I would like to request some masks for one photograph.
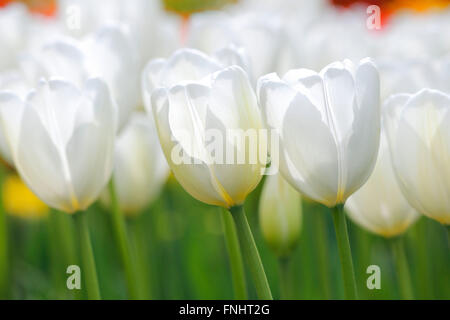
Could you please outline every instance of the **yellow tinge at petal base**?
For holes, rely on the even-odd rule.
[[[5,179],[3,186],[3,195],[2,193],[4,208],[11,215],[23,218],[30,219],[45,218],[48,214],[49,208],[38,198],[32,192],[15,173]]]

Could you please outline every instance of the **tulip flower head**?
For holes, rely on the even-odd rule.
[[[364,228],[376,234],[386,237],[391,237],[396,236],[402,233],[412,224],[418,219],[419,215],[411,206],[403,195],[398,184],[392,167],[388,143],[385,136],[384,131],[382,131],[380,142],[380,148],[377,162],[373,171],[367,182],[347,200],[345,205],[346,211],[352,220]]]
[[[302,217],[301,198],[297,191],[288,183],[284,179],[280,174],[275,175],[268,175],[264,184],[259,204],[259,217],[263,235],[267,243],[277,255],[282,256],[289,255],[297,243],[300,234]]]
[[[450,96],[440,91],[428,89],[423,89],[414,94],[402,94],[394,95],[386,101],[383,111],[383,118],[386,125],[389,144],[392,157],[392,161],[397,180],[404,195],[411,205],[419,212],[446,225],[450,225]]]
[[[87,208],[97,197],[109,179],[112,172],[114,139],[116,128],[117,116],[115,107],[111,101],[106,84],[98,78],[88,79],[83,88],[79,89],[71,83],[61,80],[42,80],[36,90],[32,91],[24,101],[12,93],[5,92],[0,94],[0,125],[7,142],[15,165],[21,177],[34,193],[49,206],[70,213]]]
[[[279,164],[282,175],[293,187],[306,196],[329,207],[341,204],[366,181],[373,169],[378,151],[380,130],[379,91],[379,80],[377,70],[371,60],[363,59],[357,66],[347,60],[330,64],[319,73],[306,69],[289,70],[281,80],[276,74],[270,74],[260,78],[258,82],[258,95],[266,125],[275,131],[279,138]]]
[[[151,93],[151,105],[153,114],[164,154],[176,178],[189,194],[203,202],[228,208],[242,204],[247,196],[259,183],[266,164],[266,152],[257,152],[262,149],[267,148],[265,136],[257,134],[263,129],[262,119],[257,104],[256,97],[245,72],[239,66],[232,66],[216,72],[199,81],[187,81],[168,88],[158,88]],[[246,143],[248,133],[250,142]],[[236,133],[236,139],[231,138]]]

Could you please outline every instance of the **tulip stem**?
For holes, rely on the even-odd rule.
[[[397,273],[397,278],[399,282],[400,289],[403,299],[410,300],[414,299],[409,268],[404,245],[404,239],[401,237],[396,239],[391,239],[390,242],[392,249],[393,255],[395,260],[395,264]]]
[[[352,300],[357,299],[356,283],[351,251],[349,240],[345,214],[343,209],[343,205],[338,205],[333,208],[332,213],[334,224],[337,241],[338,249],[341,265],[343,280],[346,299]]]
[[[140,297],[139,290],[137,286],[138,282],[136,278],[137,274],[134,269],[135,265],[133,265],[131,257],[131,252],[129,240],[127,236],[127,233],[123,214],[119,206],[114,182],[112,177],[108,185],[109,191],[110,199],[112,210],[112,222],[117,245],[119,250],[120,257],[122,262],[125,273],[128,289],[129,294],[132,299],[139,299]]]
[[[8,242],[8,221],[5,210],[4,210],[2,198],[1,199],[2,194],[4,171],[3,165],[0,169],[0,299],[5,299],[8,297],[9,277],[9,270],[8,257],[9,253]]]
[[[75,222],[78,233],[80,244],[82,267],[82,274],[84,274],[85,284],[86,288],[87,296],[89,300],[99,300],[101,299],[94,257],[92,248],[88,226],[86,219],[87,212],[80,211],[74,214]]]
[[[221,209],[222,218],[222,222],[224,230],[224,234],[231,267],[232,280],[235,297],[238,300],[244,300],[248,299],[245,277],[243,264],[241,252],[240,250],[238,237],[236,232],[236,228],[232,216],[227,212]]]
[[[259,299],[272,300],[272,296],[262,263],[253,237],[251,230],[246,217],[243,205],[241,205],[232,207],[229,209],[234,220],[243,256],[246,262],[247,266],[250,270],[256,290]]]
[[[331,284],[329,267],[328,263],[329,251],[328,243],[329,244],[327,231],[326,218],[328,218],[322,210],[318,209],[317,208],[318,212],[314,212],[316,229],[315,232],[315,243],[317,252],[318,264],[318,270],[320,275],[323,294],[324,299],[330,299],[331,295],[331,291],[330,282]]]
[[[445,225],[447,226],[444,226],[446,230],[447,238],[449,247],[450,249],[450,225]]]
[[[284,300],[291,299],[290,280],[290,257],[281,257],[277,260],[279,261],[279,271],[280,293],[280,299]]]

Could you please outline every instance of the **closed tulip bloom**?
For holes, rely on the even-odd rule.
[[[284,180],[280,174],[275,175],[270,175],[266,178],[259,203],[259,218],[263,235],[267,243],[277,255],[281,257],[289,255],[296,245],[300,234],[302,217],[301,206],[301,200],[300,196],[296,190]]]
[[[394,95],[386,101],[383,113],[386,125],[393,166],[400,187],[409,203],[419,212],[446,225],[450,225],[450,96],[439,91],[428,89],[423,89],[414,94],[404,94]]]
[[[62,80],[41,81],[37,89],[30,93],[24,101],[11,93],[0,93],[0,124],[7,142],[16,167],[21,177],[35,194],[49,206],[70,213],[86,209],[97,197],[109,179],[112,172],[114,139],[116,127],[116,110],[110,99],[107,87],[103,81],[94,78],[87,80],[82,90],[70,83]]]
[[[275,131],[279,138],[280,152],[280,170],[285,179],[299,191],[308,197],[329,207],[341,204],[366,181],[373,169],[378,151],[380,130],[379,81],[377,69],[370,60],[364,59],[357,66],[347,60],[330,64],[319,73],[305,69],[291,70],[281,79],[275,74],[270,74],[258,79],[258,96],[267,126]]]
[[[157,197],[163,186],[169,173],[169,169],[160,145],[154,123],[144,113],[138,112],[133,113],[128,122],[116,140],[115,151],[115,161],[113,175],[116,187],[117,196],[119,205],[125,214],[134,214],[138,213],[142,210]],[[102,195],[102,201],[109,202],[108,193],[106,190]]]
[[[161,145],[167,160],[176,178],[188,193],[203,202],[228,208],[242,204],[247,196],[257,185],[261,179],[266,160],[266,155],[261,155],[253,162],[248,160],[254,156],[251,151],[265,147],[266,139],[257,134],[255,144],[249,143],[241,144],[234,139],[228,138],[231,131],[239,133],[249,130],[257,133],[263,126],[255,95],[245,72],[239,66],[232,66],[219,71],[200,81],[190,81],[168,88],[161,88],[154,90],[151,96],[151,103]],[[231,153],[236,157],[244,156],[244,160],[241,164],[233,157],[232,161],[226,161]],[[211,148],[211,138],[216,146],[214,159]]]
[[[372,174],[366,183],[348,199],[345,205],[347,213],[352,220],[364,228],[376,234],[386,237],[391,237],[396,236],[404,232],[410,225],[416,221],[419,215],[415,209],[413,209],[403,195],[397,182],[391,163],[389,148],[384,134],[382,133],[380,141],[380,148],[377,162]]]

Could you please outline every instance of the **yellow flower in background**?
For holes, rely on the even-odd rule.
[[[6,177],[3,186],[2,194],[4,209],[10,214],[21,218],[32,219],[45,218],[48,214],[49,208],[30,190],[16,174],[11,174]]]

